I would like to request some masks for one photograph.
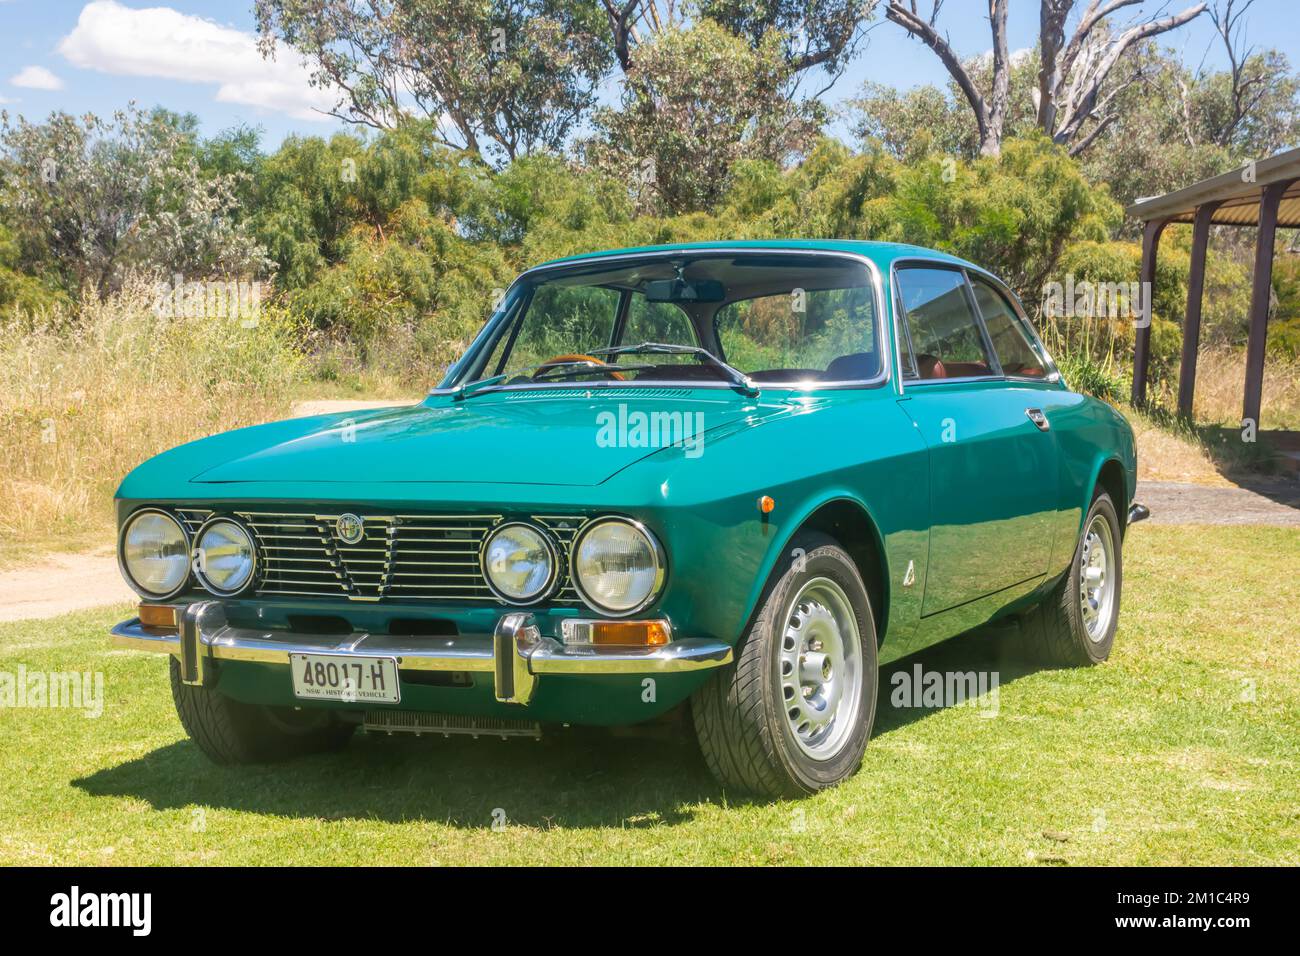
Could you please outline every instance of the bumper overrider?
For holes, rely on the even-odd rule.
[[[117,647],[173,654],[179,659],[182,682],[198,687],[215,684],[216,662],[231,661],[289,665],[291,655],[308,653],[364,657],[393,657],[401,670],[492,674],[497,701],[525,705],[531,701],[539,678],[546,675],[652,675],[710,669],[731,663],[733,649],[720,641],[687,638],[649,647],[609,645],[570,644],[542,635],[533,614],[513,611],[501,615],[493,634],[416,638],[361,632],[346,634],[312,634],[231,626],[219,601],[196,601],[178,612],[177,629],[149,627],[136,618],[120,623],[110,631]]]

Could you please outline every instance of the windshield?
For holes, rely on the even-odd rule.
[[[861,381],[877,377],[883,369],[872,277],[862,262],[837,256],[763,252],[666,256],[545,271],[518,283],[459,364],[454,367],[442,387],[598,382],[683,382],[793,385]]]

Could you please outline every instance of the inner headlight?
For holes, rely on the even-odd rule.
[[[486,543],[482,560],[484,574],[491,588],[502,598],[513,603],[529,603],[541,598],[553,583],[557,564],[553,548],[546,536],[539,530],[527,524],[514,523],[504,525],[495,530]]]
[[[606,519],[590,525],[575,542],[573,554],[574,582],[583,598],[596,609],[615,615],[632,613],[647,605],[658,593],[664,577],[664,563],[661,549],[649,532],[638,524],[620,519]]]
[[[205,588],[218,595],[232,595],[243,589],[253,577],[255,563],[255,549],[251,536],[240,524],[228,519],[217,519],[208,523],[199,531],[196,549],[197,558],[196,575]]]
[[[150,509],[139,512],[129,519],[123,531],[120,548],[121,565],[128,581],[143,596],[158,598],[171,596],[183,586],[188,578],[190,557],[188,540],[184,530],[177,520],[164,512]]]

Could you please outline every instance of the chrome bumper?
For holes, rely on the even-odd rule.
[[[360,632],[345,635],[307,634],[235,627],[228,623],[223,605],[216,601],[198,601],[187,606],[181,616],[179,633],[144,627],[137,618],[119,624],[111,630],[114,646],[171,654],[180,660],[182,682],[206,687],[215,679],[214,661],[240,661],[288,665],[292,654],[317,653],[396,658],[400,670],[492,673],[497,700],[527,705],[534,694],[538,677],[545,674],[607,675],[649,675],[715,668],[731,662],[732,648],[714,640],[688,639],[648,648],[564,644],[541,634],[532,614],[512,611],[500,617],[493,635],[420,639]]]

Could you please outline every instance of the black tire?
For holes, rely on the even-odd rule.
[[[308,754],[334,751],[344,747],[356,729],[354,724],[342,722],[327,710],[261,706],[236,701],[213,690],[181,683],[179,662],[173,657],[170,662],[170,676],[173,699],[183,728],[200,750],[216,764],[227,765],[274,762]]]
[[[859,769],[874,719],[878,690],[877,638],[870,598],[853,560],[829,536],[809,533],[798,536],[784,560],[773,572],[772,581],[754,622],[737,647],[735,662],[717,672],[694,696],[691,709],[700,747],[709,769],[723,785],[770,797],[802,796],[840,783]],[[779,670],[784,624],[794,611],[792,603],[806,583],[820,577],[829,578],[847,595],[858,630],[862,677],[856,718],[837,750],[823,759],[814,759],[797,745],[787,716]]]
[[[1117,511],[1110,495],[1098,488],[1083,523],[1070,568],[1043,601],[1020,617],[1022,637],[1030,655],[1042,663],[1052,666],[1091,666],[1105,661],[1110,655],[1118,622],[1122,589],[1122,538]],[[1113,608],[1108,625],[1097,640],[1089,638],[1081,606],[1080,579],[1086,531],[1098,515],[1109,524],[1114,553]]]

